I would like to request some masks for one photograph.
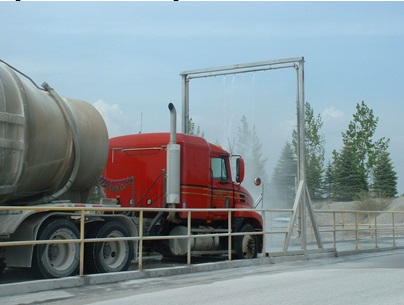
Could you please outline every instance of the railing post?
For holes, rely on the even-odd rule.
[[[334,248],[336,251],[336,214],[334,210],[333,212],[333,238]]]
[[[188,210],[187,215],[187,233],[188,237],[187,244],[187,265],[190,266],[191,264],[191,210]]]
[[[262,253],[264,257],[268,256],[266,254],[266,223],[265,218],[266,220],[265,214],[266,214],[264,210],[262,212],[263,227],[262,240]]]
[[[342,235],[343,238],[342,238],[344,241],[345,233],[345,222],[344,217],[344,213],[342,210],[341,214],[342,230],[343,234]]]
[[[378,246],[378,242],[377,235],[378,234],[377,229],[377,218],[375,213],[374,217],[375,231],[375,247],[377,250]]]
[[[231,212],[229,209],[228,214],[228,260],[231,261],[232,259],[232,241],[231,230],[232,226],[231,217]]]
[[[392,223],[393,239],[393,247],[397,246],[396,245],[395,240],[395,215],[393,211],[392,214]]]
[[[139,246],[138,265],[138,269],[139,271],[143,269],[143,208],[139,213]]]
[[[355,214],[355,235],[356,245],[356,249],[357,251],[359,247],[358,246],[358,216],[356,211]]]
[[[85,242],[84,244],[85,234],[85,225],[84,227],[85,221],[85,217],[84,208],[81,209],[80,226],[80,252],[79,271],[79,275],[82,276],[84,275],[84,250]]]

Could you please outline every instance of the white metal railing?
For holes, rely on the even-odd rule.
[[[248,234],[263,236],[262,256],[295,254],[310,251],[296,247],[291,247],[288,251],[284,251],[284,245],[286,234],[293,234],[294,240],[298,243],[300,231],[297,224],[293,224],[293,232],[288,231],[289,224],[293,210],[289,209],[207,209],[190,209],[184,208],[178,209],[168,208],[162,209],[150,208],[91,207],[84,205],[74,207],[32,206],[18,207],[14,206],[10,207],[4,206],[0,207],[0,211],[21,211],[28,210],[32,211],[67,212],[74,213],[74,216],[80,219],[80,239],[19,241],[0,241],[0,247],[8,247],[30,245],[67,243],[80,243],[80,260],[79,275],[84,275],[84,243],[115,241],[121,240],[138,242],[138,270],[142,270],[144,261],[143,246],[145,241],[179,239],[187,239],[187,266],[192,264],[191,240],[195,238],[218,237],[228,237],[227,259],[232,260],[232,237]],[[400,237],[404,237],[404,223],[397,222],[398,215],[404,215],[404,211],[391,211],[387,212],[373,211],[331,211],[315,210],[315,215],[328,215],[327,222],[319,221],[318,225],[321,237],[330,248],[316,250],[321,251],[343,251],[352,249],[357,251],[370,249],[379,249],[386,245],[392,248],[404,246],[397,243]],[[85,238],[85,217],[90,213],[118,213],[129,212],[138,213],[139,224],[138,236],[106,238]],[[180,212],[187,213],[187,234],[172,236],[145,236],[143,229],[144,211],[167,212]],[[228,228],[226,232],[192,235],[192,213],[209,212],[228,212]],[[255,211],[261,214],[264,226],[262,231],[250,232],[232,232],[232,212],[246,212]],[[391,215],[391,222],[380,223],[376,217],[384,214]],[[280,245],[280,252],[273,246],[270,236],[276,236]],[[369,243],[370,238],[374,238],[374,243]],[[361,241],[366,241],[366,246],[361,245]],[[310,222],[306,224],[310,229]],[[380,238],[384,239],[381,245]]]
[[[0,247],[25,246],[29,245],[50,244],[80,243],[80,259],[79,276],[84,274],[84,243],[100,242],[117,241],[121,240],[138,242],[138,269],[143,270],[143,245],[144,241],[161,240],[188,239],[187,265],[191,265],[191,239],[196,238],[217,237],[230,237],[246,235],[263,235],[263,232],[247,232],[243,233],[231,232],[232,222],[231,214],[235,212],[246,212],[257,211],[253,209],[189,209],[183,208],[179,209],[173,208],[131,208],[109,207],[92,207],[83,205],[79,205],[75,207],[39,206],[26,206],[22,207],[10,206],[1,206],[0,211],[26,211],[51,212],[71,212],[74,217],[80,218],[80,239],[74,239],[52,240],[16,241],[6,241],[0,242]],[[139,235],[130,237],[96,238],[85,238],[85,217],[90,213],[119,213],[129,213],[127,212],[139,213]],[[144,211],[151,212],[186,212],[188,217],[187,224],[187,235],[153,236],[145,236],[143,231],[144,215]],[[228,229],[226,233],[219,233],[191,235],[192,213],[200,213],[202,212],[224,212],[228,213]],[[228,238],[228,259],[232,260],[232,239]]]
[[[324,223],[319,225],[322,235],[329,238],[329,235],[332,234],[332,241],[333,245],[337,250],[337,244],[346,241],[354,241],[355,246],[354,250],[360,250],[360,241],[366,241],[369,249],[369,245],[374,249],[382,248],[379,242],[379,237],[383,237],[385,241],[384,244],[386,244],[390,247],[398,247],[397,239],[404,236],[404,222],[397,222],[397,216],[402,216],[404,221],[404,211],[361,211],[357,210],[349,211],[345,210],[333,211],[328,211],[318,210],[314,212],[318,215],[330,215],[329,218],[331,223]],[[370,238],[374,238],[374,243],[370,243]]]

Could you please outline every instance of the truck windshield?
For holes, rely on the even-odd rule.
[[[212,169],[213,179],[218,180],[223,180],[227,181],[228,180],[228,176],[226,164],[226,160],[222,158],[212,158]]]

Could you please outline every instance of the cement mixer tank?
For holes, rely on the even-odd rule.
[[[66,199],[78,202],[86,202],[89,194],[93,189],[105,166],[108,155],[108,133],[104,122],[98,111],[89,104],[79,100],[60,98],[52,88],[45,84],[43,89],[36,86],[17,74],[8,64],[0,61],[0,205],[21,205],[47,203],[57,199]]]
[[[32,242],[47,240],[78,240],[83,233],[87,238],[126,237],[138,236],[134,221],[125,215],[87,211],[84,218],[80,209],[102,208],[105,197],[98,202],[90,201],[89,196],[99,181],[108,159],[109,142],[107,130],[103,119],[96,109],[84,101],[60,97],[48,84],[44,83],[40,89],[29,77],[0,59],[0,242],[26,242],[22,245],[0,246],[0,275],[5,268],[29,268],[36,278],[59,278],[83,273],[84,266],[80,264],[80,253],[84,250],[86,257],[86,272],[94,273],[117,272],[127,270],[137,251],[137,243],[129,240],[119,240],[112,243],[108,242],[86,243],[84,248],[78,242],[37,244]],[[115,202],[111,200],[107,203],[110,208]]]

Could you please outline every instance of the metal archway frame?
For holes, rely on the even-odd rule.
[[[294,68],[297,73],[297,131],[298,137],[297,141],[298,151],[298,168],[297,173],[299,184],[294,203],[293,212],[286,236],[284,246],[284,252],[287,252],[288,247],[296,219],[300,219],[299,223],[299,227],[301,235],[301,248],[305,253],[307,249],[306,234],[306,217],[301,217],[307,210],[310,217],[317,242],[319,248],[324,249],[313,210],[305,178],[305,116],[304,93],[304,57],[290,58],[259,62],[216,67],[196,70],[186,71],[180,73],[182,80],[182,133],[189,133],[189,83],[191,79],[212,77],[233,74],[245,73],[290,68]]]

